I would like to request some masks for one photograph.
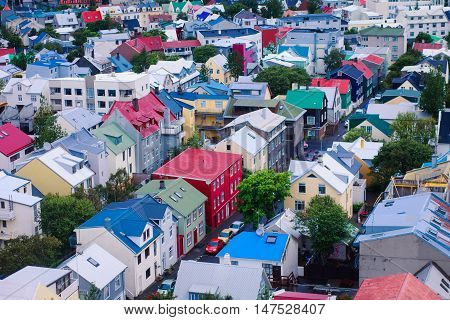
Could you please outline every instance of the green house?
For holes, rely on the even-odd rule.
[[[177,244],[178,250],[178,256],[184,255],[194,248],[197,243],[204,239],[206,235],[205,204],[207,197],[183,179],[181,178],[174,180],[152,180],[135,192],[139,198],[148,194],[168,205],[173,209],[173,213],[178,220],[178,240]]]

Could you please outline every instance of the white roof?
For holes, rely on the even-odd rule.
[[[30,300],[34,299],[35,293],[38,285],[48,286],[72,271],[66,270],[46,268],[32,266],[28,266],[13,274],[3,280],[0,280],[0,300]]]
[[[213,61],[219,66],[223,68],[225,68],[225,66],[227,63],[227,58],[222,54],[218,54],[213,57],[209,58]]]
[[[229,137],[224,140],[229,139],[246,150],[249,154],[255,155],[266,146],[268,142],[262,137],[254,131],[245,125],[244,127],[237,131]]]
[[[352,182],[351,175],[345,175],[339,176],[323,165],[317,162],[305,161],[291,160],[289,170],[292,174],[291,183],[297,180],[307,174],[312,173],[322,178],[322,180],[330,185],[337,191],[341,194],[345,192],[349,184]]]
[[[72,107],[74,108],[68,108],[58,112],[58,116],[64,119],[77,131],[83,129],[89,129],[97,125],[102,122],[102,117],[96,113],[92,111],[82,108]]]
[[[28,94],[41,94],[48,83],[48,79],[43,78],[38,75],[37,75],[30,78],[11,78],[6,85],[3,91],[5,93],[11,93],[12,91],[12,87],[19,83],[23,86],[26,87],[22,89],[22,91]]]
[[[71,12],[73,13],[61,13],[55,14],[55,17],[57,25],[61,26],[62,25],[78,25],[78,21],[75,13]],[[69,19],[71,20],[73,21],[69,21]]]
[[[145,73],[123,72],[119,73],[117,73],[99,74],[95,75],[95,81],[116,82],[132,82],[149,76]]]
[[[363,160],[372,160],[376,156],[383,145],[383,143],[375,142],[367,142],[361,137],[353,142],[333,142],[332,147],[328,149],[328,151],[335,150],[338,145],[342,146],[346,150],[352,152],[359,158]]]
[[[0,199],[5,200],[11,200],[15,203],[19,203],[24,205],[31,206],[41,201],[43,199],[25,193],[16,191],[19,188],[24,186],[31,181],[12,175],[8,174],[4,171],[0,169]]]
[[[379,118],[387,121],[391,120],[395,120],[400,113],[410,113],[410,112],[414,113],[416,110],[415,104],[413,103],[390,104],[378,104],[369,104],[367,110],[366,114],[372,114],[379,115]]]
[[[235,300],[256,300],[261,287],[262,281],[266,281],[269,286],[267,278],[264,273],[262,267],[256,267],[252,268],[232,265],[181,260],[179,269],[174,294],[178,300],[188,300],[190,290],[196,292],[203,293],[214,290],[222,296],[230,295]]]
[[[285,233],[290,235],[299,240],[301,233],[296,226],[297,215],[290,208],[286,208],[285,210],[273,218],[264,226],[267,231],[275,231],[281,230]]]
[[[40,160],[40,161],[53,171],[72,186],[74,187],[94,175],[94,172],[84,165],[82,169],[77,169],[75,173],[68,169],[75,166],[77,166],[84,161],[83,159],[73,156],[62,148],[59,146],[36,158]]]
[[[240,116],[228,124],[225,128],[235,127],[240,124],[248,122],[253,128],[259,129],[266,132],[270,132],[272,130],[280,124],[286,119],[284,116],[279,115],[272,112],[268,108],[264,108]]]
[[[66,265],[66,266],[83,278],[94,285],[101,290],[109,283],[111,282],[128,267],[101,247],[94,243],[82,252],[74,256]],[[95,262],[99,264],[96,268]]]
[[[183,58],[181,58],[176,61],[158,61],[156,65],[151,65],[148,70],[150,74],[151,73],[162,68],[169,72],[169,73],[178,74],[184,69],[182,68],[190,69],[194,63],[193,61],[188,61]]]

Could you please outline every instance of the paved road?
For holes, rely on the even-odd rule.
[[[238,220],[242,222],[242,215],[240,212],[236,212],[236,213],[223,222],[220,227],[214,230],[207,235],[202,241],[198,243],[196,247],[192,249],[189,253],[183,256],[181,260],[194,260],[204,262],[215,263],[219,263],[219,259],[213,256],[207,255],[205,253],[205,249],[208,242],[213,238],[217,237],[220,231],[225,228],[229,226],[233,222]],[[170,279],[176,279],[180,263],[179,260],[174,266],[174,272],[170,275],[163,277],[163,279],[155,282],[150,286],[139,296],[135,299],[141,300],[145,300],[150,294],[155,292],[163,280]],[[246,231],[247,230],[251,229],[250,225],[245,227]]]

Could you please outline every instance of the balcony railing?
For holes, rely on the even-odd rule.
[[[161,133],[163,134],[170,135],[175,135],[180,133],[181,131],[181,126],[170,126],[166,127],[162,127],[161,129]]]
[[[79,281],[80,280],[76,279],[64,290],[58,295],[64,300],[66,300],[71,296],[78,290],[79,285]]]
[[[0,220],[5,220],[7,221],[12,220],[16,218],[15,212],[13,211],[0,210]]]

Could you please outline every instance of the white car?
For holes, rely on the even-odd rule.
[[[176,281],[175,279],[167,279],[162,282],[158,288],[157,292],[160,294],[166,295],[170,293],[173,293]]]
[[[234,221],[229,228],[233,233],[233,235],[235,235],[243,230],[244,226],[244,223],[240,221]]]

